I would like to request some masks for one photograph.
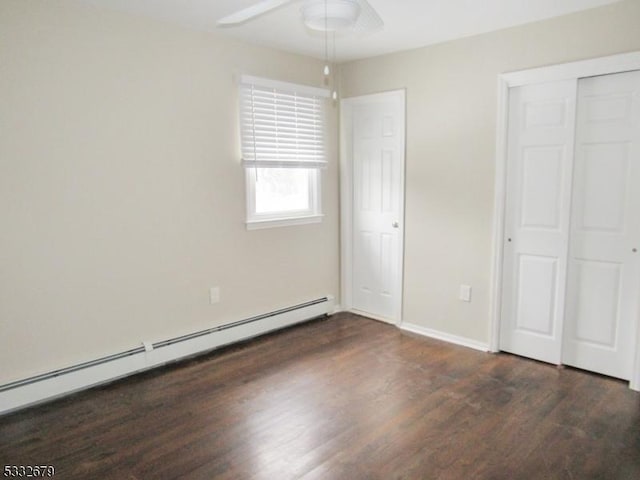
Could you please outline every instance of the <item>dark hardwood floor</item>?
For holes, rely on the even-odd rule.
[[[504,354],[491,355],[405,333],[393,327],[348,314],[339,314],[231,347],[192,360],[139,375],[0,418],[0,466],[46,464],[56,466],[55,478],[66,479],[349,479],[640,479],[640,394],[630,391],[624,382],[570,369],[563,369]]]

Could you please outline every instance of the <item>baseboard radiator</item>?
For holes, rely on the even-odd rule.
[[[75,392],[182,359],[205,353],[222,346],[227,345],[258,336],[299,323],[331,314],[334,310],[334,298],[328,296],[307,302],[204,330],[161,341],[54,371],[16,381],[0,386],[0,415]]]

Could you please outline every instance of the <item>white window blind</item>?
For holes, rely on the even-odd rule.
[[[262,168],[320,168],[326,166],[325,137],[325,99],[329,96],[329,92],[322,89],[274,81],[255,77],[243,76],[240,83],[240,113],[243,165],[247,167]]]

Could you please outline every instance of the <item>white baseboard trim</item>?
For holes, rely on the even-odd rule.
[[[328,295],[323,301],[312,301],[290,310],[283,309],[255,320],[239,321],[238,325],[229,324],[228,328],[217,330],[190,338],[181,337],[175,341],[158,342],[151,351],[139,351],[100,363],[76,369],[66,373],[24,383],[18,382],[16,387],[0,386],[0,415],[63,396],[101,384],[107,383],[117,379],[210,351],[219,347],[258,336],[332,313],[334,309],[334,298]]]
[[[378,315],[363,311],[356,309],[352,308],[348,310],[348,311],[357,315],[392,325],[397,326],[397,322],[390,318]]]
[[[485,343],[474,340],[431,329],[421,326],[404,322],[399,327],[400,329],[420,335],[432,338],[454,344],[485,352],[489,352],[489,345]]]
[[[334,306],[332,314],[335,314],[343,312],[344,310],[342,306],[343,305],[338,304]]]

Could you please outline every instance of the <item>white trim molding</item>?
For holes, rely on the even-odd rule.
[[[220,347],[258,336],[316,318],[331,314],[335,311],[333,295],[328,296],[247,319],[213,328],[209,330],[155,343],[143,342],[144,346],[125,352],[58,371],[19,381],[0,387],[0,415],[53,399],[186,358],[202,354]]]
[[[499,341],[502,299],[501,295],[503,283],[502,273],[504,244],[504,216],[506,208],[507,152],[507,129],[509,88],[547,82],[576,79],[640,70],[640,51],[621,54],[503,74],[498,76],[496,140],[495,185],[492,255],[491,290],[489,333],[489,350],[493,352],[499,351]],[[640,391],[640,319],[639,317],[632,377],[630,383],[630,389]]]
[[[343,309],[347,311],[352,307],[352,283],[353,245],[352,226],[353,222],[352,208],[353,172],[351,159],[353,150],[352,140],[353,132],[353,117],[352,100],[343,99],[340,103],[340,132],[339,159],[340,201],[340,247],[341,259],[340,263],[341,273],[341,299]]]
[[[261,220],[247,221],[246,226],[247,230],[255,230],[273,228],[308,224],[321,223],[324,217],[323,213],[317,215],[313,215],[297,217],[273,219],[269,220]]]
[[[419,325],[404,322],[398,327],[402,330],[427,337],[462,346],[484,352],[489,352],[489,344],[472,339],[471,339],[424,327]]]
[[[629,71],[638,70],[640,63],[640,52],[632,52],[603,57],[542,67],[502,74],[501,77],[509,87],[513,87],[547,82],[551,82],[618,73]]]

